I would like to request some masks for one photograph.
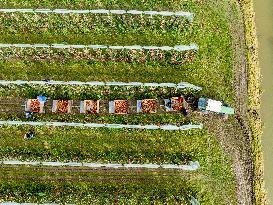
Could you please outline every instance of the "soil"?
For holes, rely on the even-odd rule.
[[[238,204],[247,205],[253,204],[253,199],[254,195],[252,190],[253,170],[253,165],[251,145],[251,136],[247,122],[248,102],[248,68],[246,54],[245,35],[243,17],[241,16],[239,21],[236,19],[231,19],[232,25],[230,26],[232,38],[233,56],[234,61],[233,66],[233,73],[234,77],[233,86],[235,91],[236,109],[237,116],[236,117],[237,123],[228,124],[224,124],[223,128],[230,127],[230,130],[223,129],[226,136],[219,135],[219,139],[223,142],[223,147],[229,154],[233,160],[233,167],[237,181],[238,185],[237,190],[237,194]]]

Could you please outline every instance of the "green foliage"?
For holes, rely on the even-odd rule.
[[[191,119],[186,117],[180,113],[168,113],[144,114],[139,114],[122,115],[106,114],[100,114],[102,115],[91,114],[35,114],[32,120],[31,118],[30,121],[46,121],[69,122],[93,123],[97,123],[118,124],[131,124],[135,125],[142,124],[144,125],[149,124],[175,124],[179,126],[192,123],[193,124],[198,123]],[[25,113],[0,113],[0,120],[7,120],[26,121]]]
[[[1,133],[2,133],[1,144],[1,158],[14,158],[38,160],[84,161],[95,162],[94,161],[128,163],[129,160],[133,163],[166,163],[183,164],[187,163],[191,160],[204,160],[204,152],[201,151],[198,158],[194,158],[199,149],[191,145],[183,146],[187,141],[194,140],[191,138],[196,138],[201,134],[198,132],[192,132],[172,131],[168,132],[152,130],[136,130],[124,129],[120,130],[110,129],[100,129],[64,128],[55,128],[37,127],[33,128],[36,136],[34,140],[25,141],[22,136],[29,129],[26,127],[3,127]]]
[[[165,65],[168,64],[182,64],[194,61],[197,51],[193,50],[183,51],[172,51],[150,50],[135,50],[123,49],[121,50],[105,48],[107,49],[75,48],[23,48],[17,48],[12,47],[8,48],[0,48],[0,59],[17,60],[50,61],[82,60],[95,61],[99,61],[103,62],[108,61],[121,62],[125,62],[129,63],[133,62],[144,63],[157,62]]]
[[[198,131],[176,132],[123,130],[89,129],[30,127],[1,127],[0,150],[1,158],[60,160],[111,161],[126,162],[130,159],[135,162],[174,163],[185,163],[190,159],[200,161],[202,175],[188,177],[187,183],[196,181],[196,185],[191,184],[191,188],[184,183],[178,184],[173,180],[162,182],[160,188],[142,183],[131,183],[127,186],[109,185],[102,184],[94,189],[84,183],[50,184],[49,180],[37,183],[13,180],[0,184],[1,189],[0,194],[5,200],[12,199],[23,201],[76,201],[75,196],[87,202],[107,204],[113,204],[113,193],[127,193],[119,196],[123,204],[149,204],[153,203],[180,204],[188,194],[193,194],[203,204],[235,204],[235,180],[232,173],[230,160],[226,158],[217,140],[208,134],[206,130]],[[33,80],[50,79],[55,80],[104,81],[110,81],[169,82],[178,83],[182,81],[187,82],[203,87],[202,94],[212,98],[224,100],[230,104],[234,104],[234,92],[232,88],[232,55],[231,38],[228,24],[222,13],[217,11],[204,1],[162,1],[148,0],[144,1],[134,0],[105,0],[101,1],[93,0],[2,0],[0,4],[0,8],[52,8],[95,9],[99,8],[116,9],[160,10],[176,10],[195,12],[195,19],[190,29],[179,33],[177,29],[164,31],[157,29],[129,29],[125,31],[122,26],[113,30],[98,27],[90,32],[86,26],[79,28],[75,25],[71,28],[59,28],[55,30],[40,31],[38,27],[29,27],[24,31],[19,23],[18,28],[12,27],[1,28],[0,43],[42,43],[46,43],[124,45],[149,45],[164,46],[185,45],[196,42],[200,47],[194,62],[183,65],[160,64],[156,62],[140,63],[71,61],[60,62],[32,61],[9,61],[1,60],[0,65],[0,79],[20,79]],[[76,99],[117,98],[141,98],[169,96],[178,91],[163,90],[159,92],[150,90],[132,91],[120,90],[106,94],[110,88],[103,90],[93,87],[89,90],[77,87],[62,87],[58,89],[54,87],[19,87],[8,86],[0,88],[0,95],[27,96],[35,96],[39,94],[45,94],[52,97]],[[138,117],[134,120],[130,118],[103,116],[96,119],[106,122],[139,122],[146,119],[149,123],[160,121],[181,122],[182,118],[156,117]],[[22,139],[23,134],[31,129],[35,129],[36,138],[28,141]],[[56,116],[55,120],[70,120],[75,118],[71,116],[62,117]],[[86,119],[76,116],[78,120],[95,120],[91,116]],[[48,116],[37,116],[38,119],[47,119]],[[184,186],[187,192],[180,191]],[[175,180],[182,178],[175,176]],[[64,21],[56,24],[65,24]],[[13,118],[18,119],[18,115]]]
[[[81,1],[76,5],[70,1],[65,1],[65,3],[39,1],[39,3],[31,1],[20,2],[15,0],[10,2],[1,2],[2,7],[26,7],[30,5],[31,8],[40,7],[56,7],[60,4],[62,8],[90,8],[132,9],[155,10],[176,10],[195,12],[195,17],[191,29],[186,32],[150,30],[148,26],[144,31],[137,31],[129,29],[122,33],[119,33],[111,30],[107,31],[97,30],[89,34],[76,34],[72,32],[68,32],[62,35],[52,32],[37,34],[23,31],[19,29],[14,33],[10,33],[5,29],[1,29],[0,42],[11,43],[41,43],[42,38],[42,43],[89,44],[120,45],[149,45],[162,46],[187,45],[191,43],[197,43],[200,48],[194,61],[183,65],[161,65],[156,62],[141,64],[136,63],[114,62],[77,62],[73,61],[59,62],[38,62],[22,61],[14,62],[2,61],[0,64],[0,79],[33,79],[75,80],[88,81],[92,80],[101,81],[121,81],[166,82],[179,82],[183,81],[198,85],[204,88],[204,94],[210,97],[223,100],[231,104],[234,102],[232,86],[232,61],[231,38],[228,25],[224,17],[206,4],[194,3],[190,1],[184,2],[173,2],[170,4],[164,1],[158,2],[150,1],[140,2],[135,0],[127,1],[100,1],[100,4],[96,1]],[[12,72],[7,68],[12,68]]]
[[[147,29],[148,26],[150,30],[173,31],[180,31],[188,30],[190,26],[189,20],[185,17],[167,16],[153,15],[155,16],[145,15],[124,14],[120,15],[114,14],[90,14],[92,13],[84,14],[60,14],[52,13],[48,14],[40,13],[0,13],[1,28],[6,28],[4,32],[8,32],[10,34],[16,34],[21,31],[27,32],[32,34],[51,33],[62,35],[69,33],[80,34],[90,34],[95,31],[101,32],[102,31],[114,31],[122,34],[128,30],[143,31]]]
[[[0,96],[9,96],[31,98],[35,98],[39,95],[44,95],[53,99],[60,99],[83,100],[87,99],[100,100],[105,100],[126,99],[130,100],[137,99],[153,98],[158,99],[162,99],[182,95],[193,95],[198,93],[199,91],[188,89],[181,89],[165,87],[155,87],[133,86],[106,86],[72,85],[44,85],[26,84],[20,85],[11,84],[7,85],[0,85]]]
[[[149,204],[153,203],[160,204],[165,204],[170,202],[174,202],[177,204],[184,204],[189,202],[191,196],[196,196],[196,188],[191,188],[191,182],[187,182],[182,178],[178,180],[173,177],[164,177],[164,175],[157,173],[144,174],[133,172],[136,176],[119,176],[116,180],[112,180],[106,175],[102,173],[99,174],[95,172],[96,176],[90,176],[88,178],[93,180],[92,182],[79,182],[75,183],[68,182],[64,182],[52,181],[38,181],[33,177],[34,182],[26,179],[22,180],[14,181],[3,180],[0,185],[0,199],[5,200],[9,200],[15,197],[17,202],[38,202],[42,203],[49,202],[61,203],[94,204],[112,204],[116,202],[123,204]],[[132,183],[135,179],[141,181]],[[100,180],[94,180],[97,176]],[[134,180],[128,180],[128,177],[130,177]],[[30,174],[35,174],[32,170]],[[19,172],[17,175],[21,176]]]

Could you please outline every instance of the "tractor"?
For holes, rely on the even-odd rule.
[[[217,113],[221,115],[225,118],[228,118],[228,115],[231,115],[235,113],[235,112],[234,108],[230,107],[229,105],[220,101],[218,101],[206,98],[199,98],[198,103],[198,108],[201,112],[206,114],[210,112],[212,112]]]

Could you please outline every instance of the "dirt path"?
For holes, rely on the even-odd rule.
[[[237,90],[236,95],[237,107],[238,113],[237,120],[241,126],[242,134],[237,135],[238,139],[237,141],[240,155],[236,156],[235,154],[235,161],[239,161],[239,164],[235,163],[234,166],[234,170],[238,170],[236,175],[239,185],[243,189],[239,189],[238,196],[240,204],[253,204],[254,195],[252,185],[253,187],[253,179],[254,175],[253,170],[253,163],[251,145],[251,133],[248,124],[247,114],[248,110],[248,68],[246,56],[245,33],[243,24],[243,17],[241,17],[241,22],[239,22],[242,26],[232,27],[231,30],[233,41],[233,48],[236,52],[234,56],[235,60],[233,69],[234,77],[234,88]],[[238,22],[233,22],[234,25],[238,25]]]
[[[234,127],[233,123],[228,125],[230,128],[229,132],[224,131],[228,134],[225,138],[221,137],[221,141],[223,141],[225,149],[229,152],[232,157],[234,162],[233,167],[238,184],[237,190],[238,190],[237,197],[238,195],[238,203],[244,205],[251,205],[253,200],[253,196],[252,183],[253,175],[252,156],[250,134],[249,128],[247,122],[248,86],[248,74],[247,61],[245,51],[245,37],[243,18],[241,15],[239,23],[238,20],[232,19],[232,26],[230,27],[232,36],[232,45],[234,52],[233,56],[234,60],[233,69],[233,73],[234,77],[233,86],[235,90],[237,117],[236,115],[237,123],[242,127]],[[234,143],[234,148],[230,147],[230,143]],[[230,134],[232,129],[235,133]]]
[[[262,142],[262,149],[264,157],[264,177],[266,192],[267,204],[273,204],[273,162],[272,158],[273,154],[273,142],[272,138],[273,128],[272,124],[273,116],[273,103],[272,105],[273,94],[272,90],[273,86],[272,75],[273,77],[273,71],[272,67],[273,63],[273,45],[272,47],[273,39],[273,23],[272,19],[273,13],[273,0],[266,0],[261,2],[260,0],[254,0],[254,5],[257,29],[258,38],[259,44],[259,61],[261,70],[262,80],[262,87],[263,91],[261,103],[261,114],[264,125],[263,129]]]
[[[250,134],[247,122],[248,86],[248,68],[246,54],[245,34],[243,16],[238,3],[238,0],[208,0],[205,2],[212,8],[222,14],[227,20],[229,22],[232,41],[233,55],[233,85],[236,105],[235,106],[237,115],[235,119],[230,118],[227,122],[216,116],[195,116],[203,122],[205,128],[209,129],[210,133],[217,137],[225,152],[232,160],[233,168],[237,183],[237,200],[239,205],[252,205],[253,200],[252,181],[253,177],[252,156]],[[200,3],[205,3],[201,0]]]

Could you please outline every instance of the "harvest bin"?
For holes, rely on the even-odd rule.
[[[128,114],[129,106],[129,101],[127,100],[113,100],[115,101],[110,101],[109,104],[109,113],[122,114]]]
[[[157,100],[155,99],[146,99],[142,100],[137,100],[137,112],[148,113],[156,113],[157,111]]]
[[[53,100],[52,112],[55,113],[71,113],[71,110],[73,102],[72,100]]]
[[[28,99],[25,104],[25,110],[26,112],[39,113],[44,113],[44,102],[42,102],[37,99]]]

